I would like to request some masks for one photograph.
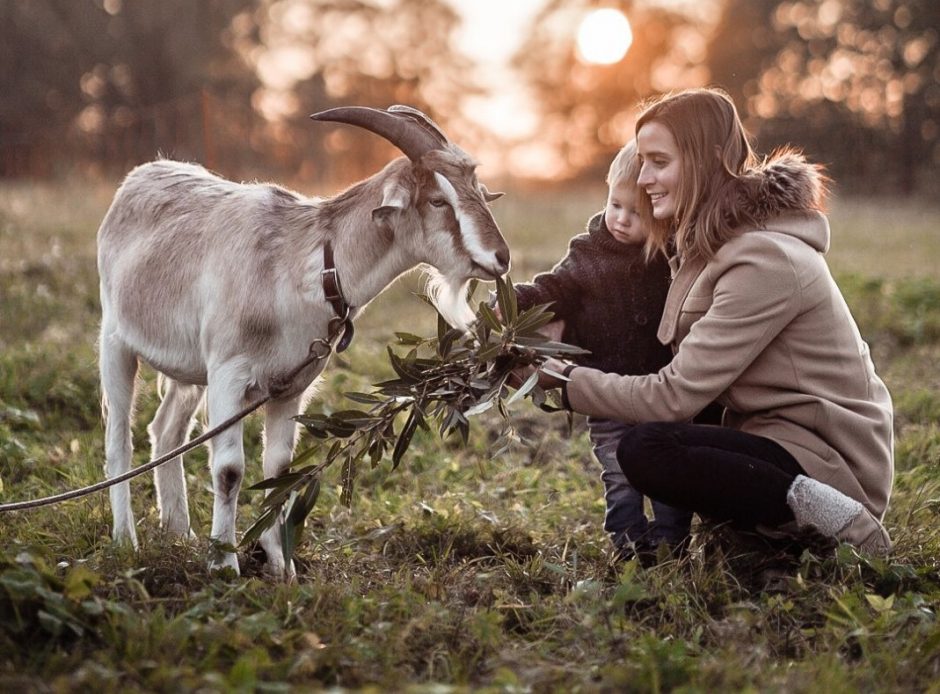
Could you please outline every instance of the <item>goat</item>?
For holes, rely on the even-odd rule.
[[[333,315],[344,305],[355,315],[400,274],[420,264],[430,265],[437,307],[453,324],[466,327],[472,314],[464,294],[470,278],[493,279],[509,271],[509,250],[487,206],[494,197],[477,180],[474,161],[421,112],[401,105],[384,110],[348,106],[313,114],[312,119],[357,125],[384,137],[408,156],[395,159],[381,171],[330,199],[308,198],[276,185],[231,183],[193,164],[159,160],[136,167],[123,181],[97,233],[97,256],[101,294],[100,371],[105,428],[106,474],[110,478],[129,470],[132,453],[131,427],[136,375],[141,360],[160,372],[161,403],[148,429],[154,459],[188,440],[204,390],[210,427],[224,421],[304,359],[313,340],[327,338],[331,320],[344,321],[350,332],[352,315]],[[241,424],[237,424],[211,439],[210,448],[214,504],[210,537],[224,548],[209,559],[210,568],[230,567],[238,573],[238,561],[230,549],[235,543],[236,502],[245,469]],[[263,474],[267,478],[281,474],[290,463],[298,432],[293,417],[305,407],[325,359],[302,370],[283,392],[265,403]],[[154,470],[160,525],[175,536],[191,535],[185,477],[181,457]],[[127,481],[110,488],[114,540],[138,546]],[[266,570],[276,577],[293,577],[293,563],[285,563],[280,541],[281,527],[275,523],[260,539],[267,556]],[[340,276],[347,292],[331,299],[321,277],[335,252],[334,276]]]

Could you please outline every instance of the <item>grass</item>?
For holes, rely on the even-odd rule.
[[[271,690],[328,688],[419,691],[483,691],[926,690],[934,688],[940,661],[940,532],[940,379],[940,282],[936,279],[939,209],[920,202],[837,200],[833,210],[832,265],[896,402],[897,478],[887,523],[898,545],[889,561],[867,561],[846,547],[796,552],[720,528],[699,526],[690,557],[648,569],[612,562],[601,526],[604,509],[599,475],[582,422],[520,408],[516,425],[534,443],[494,460],[487,455],[497,423],[480,419],[466,448],[419,432],[410,454],[394,474],[385,463],[361,476],[353,508],[340,506],[338,470],[329,473],[302,548],[297,584],[280,586],[260,579],[258,557],[244,556],[244,577],[210,576],[204,568],[212,502],[203,449],[188,457],[190,504],[198,540],[178,543],[160,535],[151,480],[133,481],[141,547],[137,553],[111,546],[107,495],[0,518],[0,690]],[[108,186],[3,184],[0,195],[0,502],[31,498],[100,480],[103,460],[94,344],[98,313],[93,233],[112,192]],[[378,299],[359,323],[356,343],[328,371],[314,407],[342,407],[344,391],[359,390],[390,375],[383,349],[398,329],[431,334],[435,317],[410,295],[421,283],[412,275]],[[495,208],[514,252],[516,280],[551,266],[603,199],[603,190],[506,197]],[[136,465],[148,459],[145,425],[156,407],[152,373],[145,372],[135,433]],[[251,420],[246,435],[249,482],[260,479],[258,420]],[[256,514],[258,496],[242,494],[241,528]]]

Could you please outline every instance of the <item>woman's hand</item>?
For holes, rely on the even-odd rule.
[[[561,375],[570,364],[554,359],[547,359],[539,369],[538,385],[544,389],[549,389],[561,387],[566,381],[553,375],[553,373]],[[536,371],[537,367],[533,366],[528,366],[515,369],[512,376],[509,381],[510,386],[518,388]],[[554,372],[548,374],[546,371]]]

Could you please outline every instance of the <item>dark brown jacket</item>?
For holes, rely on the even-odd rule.
[[[592,352],[578,359],[579,364],[619,374],[645,374],[655,372],[670,361],[671,350],[658,341],[656,334],[669,285],[669,267],[664,258],[658,256],[649,262],[645,262],[642,244],[622,244],[607,231],[603,213],[597,213],[588,223],[586,231],[571,239],[567,254],[551,271],[537,275],[530,284],[515,285],[520,309],[550,303],[556,318],[565,321],[564,341]]]

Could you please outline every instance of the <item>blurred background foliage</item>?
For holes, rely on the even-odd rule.
[[[475,116],[474,107],[490,88],[457,37],[465,17],[457,0],[161,0],[0,0],[0,178],[45,177],[74,173],[114,176],[158,154],[199,161],[231,177],[273,175],[311,184],[345,182],[372,172],[393,155],[389,145],[343,128],[314,127],[306,118],[311,112],[341,104],[386,105],[405,102],[429,112],[462,145],[498,174],[563,181],[602,175],[612,153],[632,135],[637,102],[666,90],[716,84],[731,92],[763,152],[791,141],[825,164],[843,189],[859,192],[907,193],[936,191],[935,171],[940,160],[940,4],[933,0],[603,0],[545,0],[525,25],[515,54],[505,68],[530,104],[525,113],[503,113],[504,122],[523,119],[534,123],[529,133],[505,132]],[[632,24],[633,43],[625,57],[610,66],[591,63],[578,54],[575,30],[584,14],[599,7],[619,8]]]

